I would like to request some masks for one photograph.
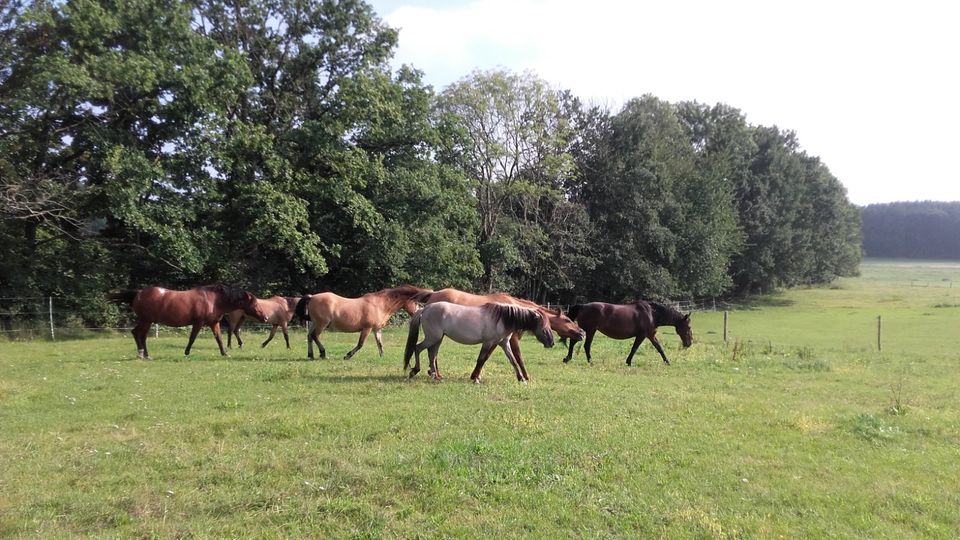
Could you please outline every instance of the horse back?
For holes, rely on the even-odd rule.
[[[138,317],[169,326],[185,326],[197,323],[211,324],[218,321],[225,313],[217,308],[216,297],[201,289],[193,289],[186,291],[173,290],[160,287],[147,287],[142,289],[133,302],[132,307]]]

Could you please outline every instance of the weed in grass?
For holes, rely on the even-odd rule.
[[[895,440],[901,432],[898,427],[887,424],[883,418],[868,413],[864,413],[857,416],[852,423],[852,429],[855,434],[865,440],[875,444],[881,444]]]
[[[901,416],[907,414],[907,406],[903,398],[904,374],[901,370],[898,380],[894,383],[890,385],[890,396],[891,404],[887,410],[890,415]]]

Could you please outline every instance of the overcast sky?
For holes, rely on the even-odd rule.
[[[669,101],[694,100],[710,104],[722,102],[741,109],[751,124],[774,125],[796,131],[803,150],[822,159],[847,188],[850,199],[857,204],[903,200],[960,200],[960,150],[960,2],[916,0],[907,2],[813,1],[760,1],[662,0],[657,2],[597,0],[373,0],[376,11],[391,26],[401,30],[395,65],[409,64],[425,72],[425,81],[439,90],[476,69],[530,70],[559,88],[567,88],[585,100],[618,110],[625,100],[648,93]]]

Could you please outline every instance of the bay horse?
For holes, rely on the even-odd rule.
[[[279,326],[285,340],[287,349],[290,349],[287,327],[294,315],[296,306],[300,298],[294,297],[273,296],[266,299],[257,298],[256,302],[263,310],[268,319],[264,322],[272,325],[269,337],[262,343],[261,348],[265,347],[274,337]],[[228,349],[232,346],[232,337],[236,337],[238,348],[242,348],[243,344],[240,334],[240,329],[247,316],[243,310],[236,310],[226,314],[224,318],[227,325]]]
[[[130,305],[137,316],[137,323],[132,331],[138,350],[138,358],[145,359],[149,358],[146,342],[150,326],[155,323],[176,327],[192,325],[192,330],[184,354],[188,355],[199,332],[205,325],[210,327],[223,356],[227,356],[220,334],[220,322],[224,314],[232,311],[239,310],[260,321],[266,321],[267,316],[257,303],[254,295],[241,289],[222,285],[200,286],[186,291],[171,290],[160,287],[148,287],[141,289],[126,289],[108,295],[109,300]]]
[[[529,379],[522,361],[509,339],[519,331],[533,331],[538,340],[546,347],[552,347],[554,343],[553,333],[546,318],[538,310],[509,304],[489,303],[479,306],[466,306],[445,302],[435,302],[425,306],[411,318],[407,342],[404,355],[404,371],[409,367],[411,356],[416,355],[416,365],[410,370],[409,377],[414,377],[420,370],[420,353],[427,348],[430,362],[429,374],[436,380],[442,379],[437,362],[437,355],[442,340],[446,336],[461,344],[482,344],[475,368],[469,378],[478,385],[482,368],[496,346],[500,346],[515,370],[518,381],[525,382]],[[419,331],[423,326],[424,340],[418,344]]]
[[[685,348],[691,346],[693,338],[690,322],[690,314],[683,314],[672,308],[656,302],[642,300],[629,304],[614,304],[595,302],[571,306],[567,313],[587,332],[583,348],[588,362],[591,362],[590,348],[595,334],[598,330],[605,335],[618,340],[634,337],[635,339],[625,363],[629,366],[639,346],[644,339],[649,339],[667,366],[669,362],[661,345],[656,336],[656,328],[665,325],[674,326]],[[570,339],[567,356],[562,360],[565,364],[571,360],[576,340]]]
[[[334,329],[344,332],[360,332],[359,340],[356,346],[346,354],[345,359],[351,358],[363,345],[370,332],[374,333],[380,356],[384,356],[381,330],[387,323],[392,315],[402,308],[412,316],[418,309],[417,301],[433,291],[409,285],[404,285],[394,288],[388,288],[380,291],[368,293],[358,298],[347,298],[328,292],[311,295],[304,295],[297,303],[296,314],[305,321],[308,317],[312,324],[308,334],[308,358],[314,358],[313,343],[317,345],[321,359],[326,358],[326,351],[319,339],[324,330],[331,325]]]
[[[562,338],[581,340],[585,338],[585,332],[569,317],[560,310],[547,308],[529,300],[519,298],[503,293],[493,293],[482,295],[475,294],[452,288],[445,288],[426,295],[423,300],[424,305],[443,301],[466,306],[481,306],[487,303],[500,303],[535,309],[539,311],[548,321],[551,328]],[[523,332],[519,332],[509,338],[514,354],[519,360],[520,365],[524,366],[518,342]]]

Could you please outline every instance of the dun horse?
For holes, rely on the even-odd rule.
[[[266,322],[272,325],[269,337],[262,343],[261,347],[265,347],[274,337],[279,326],[285,340],[287,349],[290,349],[287,327],[294,315],[296,306],[300,299],[296,297],[273,296],[267,299],[256,299],[257,304],[261,307],[267,317]],[[238,343],[238,347],[242,348],[243,344],[240,334],[240,328],[246,318],[246,313],[242,310],[236,310],[227,314],[224,318],[227,324],[227,348],[232,346],[232,337],[235,336]]]
[[[380,356],[384,355],[381,330],[387,323],[392,315],[402,308],[412,315],[418,310],[417,302],[433,291],[409,285],[405,285],[366,294],[358,298],[347,298],[328,292],[305,296],[300,299],[296,307],[296,314],[304,320],[309,316],[312,326],[308,334],[308,358],[313,358],[313,344],[316,343],[321,358],[326,358],[326,351],[318,338],[328,326],[343,332],[360,332],[360,337],[356,346],[344,356],[349,360],[362,346],[372,330],[375,337]]]
[[[416,362],[409,375],[412,379],[420,370],[420,352],[427,348],[430,362],[429,374],[436,380],[442,379],[437,362],[437,356],[440,345],[445,335],[462,344],[482,344],[475,368],[470,377],[474,383],[479,383],[482,368],[496,346],[501,347],[515,371],[518,381],[525,382],[529,379],[517,349],[511,345],[510,339],[516,332],[532,330],[539,341],[547,347],[552,347],[554,343],[553,335],[546,318],[538,310],[504,304],[488,303],[478,307],[458,305],[446,302],[436,302],[425,306],[411,318],[409,333],[404,355],[404,370],[408,368],[412,354],[416,356]],[[424,331],[424,340],[417,344],[421,325]]]
[[[689,314],[683,314],[674,309],[656,302],[640,301],[626,305],[597,302],[571,306],[567,314],[578,323],[587,333],[583,348],[588,362],[591,361],[590,348],[595,334],[598,330],[607,336],[616,339],[636,338],[626,360],[626,365],[631,365],[633,357],[642,341],[648,338],[668,366],[669,362],[656,336],[656,328],[665,325],[674,326],[684,346],[689,347],[693,340]],[[570,340],[568,353],[562,362],[570,362],[576,340]]]
[[[220,321],[224,314],[232,311],[239,310],[260,321],[266,321],[266,315],[258,305],[255,296],[248,292],[237,288],[220,285],[199,287],[184,291],[171,290],[159,287],[149,287],[141,289],[127,289],[108,295],[109,300],[130,304],[137,317],[137,323],[132,333],[137,345],[139,358],[149,358],[146,342],[150,327],[154,323],[177,327],[192,325],[192,330],[184,354],[188,356],[199,331],[205,326],[210,326],[222,355],[227,355],[222,342],[220,332]]]
[[[490,302],[514,305],[538,310],[548,321],[551,327],[562,338],[581,340],[585,338],[585,333],[571,318],[564,314],[558,309],[550,309],[530,301],[502,293],[494,293],[483,295],[478,295],[452,288],[446,288],[430,294],[424,298],[424,303],[429,304],[443,301],[466,306],[480,306]],[[522,331],[511,336],[510,341],[514,353],[522,367],[523,361],[519,346],[519,341]]]

